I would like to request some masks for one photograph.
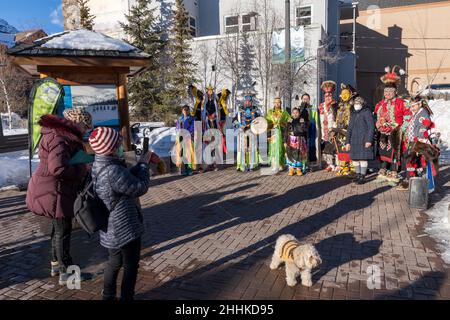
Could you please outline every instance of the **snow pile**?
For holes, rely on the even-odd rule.
[[[28,184],[29,176],[29,162],[28,151],[21,151],[17,152],[3,154],[0,154],[0,191],[8,188],[15,187],[23,187]],[[39,160],[36,154],[32,161],[32,165],[33,171],[38,167]]]
[[[440,145],[442,155],[441,158],[442,162],[446,162],[450,161],[450,101],[438,100],[433,100],[428,102],[434,114],[432,119],[435,122],[436,128],[435,130],[440,133],[441,144]]]
[[[449,195],[436,204],[434,207],[427,211],[427,213],[430,217],[431,221],[427,225],[425,229],[426,232],[437,241],[438,247],[441,253],[442,258],[445,262],[450,264],[450,230],[449,215],[450,195]]]
[[[450,195],[448,195],[432,207],[427,213],[430,217],[430,221],[426,226],[425,231],[438,242],[438,248],[441,252],[442,259],[447,263],[450,263],[450,230],[449,215]],[[434,114],[433,119],[436,125],[436,131],[441,134],[440,138],[441,158],[441,163],[448,163],[450,159],[450,101],[438,100],[431,100],[429,104]]]
[[[135,47],[130,45],[119,39],[114,39],[99,33],[87,30],[76,30],[68,32],[56,36],[41,46],[50,49],[88,50],[98,50],[113,51],[128,52],[137,50]]]
[[[149,137],[149,149],[156,153],[159,157],[170,157],[174,145],[176,140],[176,128],[172,127],[163,127],[154,129],[151,133],[146,136]]]
[[[3,134],[5,136],[18,135],[23,134],[27,134],[28,132],[27,125],[27,121],[26,119],[22,119],[19,115],[13,112],[11,114],[11,120],[12,128],[10,131],[9,126],[9,117],[8,113],[1,113],[0,116],[2,122]]]

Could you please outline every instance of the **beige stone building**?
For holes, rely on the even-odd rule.
[[[407,72],[400,89],[402,93],[408,91],[414,94],[424,89],[430,84],[450,84],[450,1],[412,0],[390,1],[384,0],[360,0],[358,5],[359,13],[356,29],[357,81],[359,91],[367,99],[372,102],[378,101],[382,93],[380,78],[383,74],[386,66],[398,65]],[[343,46],[350,42],[352,32],[350,21],[344,21],[341,30],[341,37]]]

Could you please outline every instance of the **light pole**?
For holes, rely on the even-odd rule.
[[[288,87],[286,91],[285,103],[286,105],[286,110],[290,112],[291,110],[291,106],[292,92],[291,94],[292,86],[292,81],[291,76],[292,78],[291,61],[291,35],[290,30],[291,26],[290,11],[290,0],[285,0],[285,55],[286,67],[288,83]]]

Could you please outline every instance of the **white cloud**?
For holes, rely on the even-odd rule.
[[[64,25],[64,20],[62,16],[62,5],[60,5],[50,13],[51,23],[55,25],[62,26]]]

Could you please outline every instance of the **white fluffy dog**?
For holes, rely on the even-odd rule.
[[[270,269],[275,270],[284,262],[286,271],[286,280],[288,286],[295,286],[297,283],[297,277],[301,274],[302,285],[309,287],[312,287],[311,270],[320,265],[322,261],[317,251],[313,245],[309,244],[301,244],[293,235],[287,234],[286,235],[282,235],[277,239],[275,249],[270,266]]]

